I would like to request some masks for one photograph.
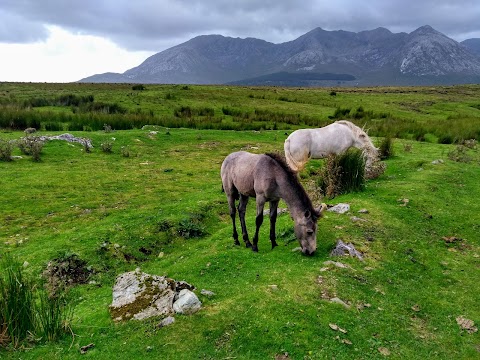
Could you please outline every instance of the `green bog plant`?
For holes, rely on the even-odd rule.
[[[352,148],[339,155],[332,154],[327,157],[326,162],[320,173],[320,177],[319,186],[327,197],[332,198],[338,195],[356,191],[362,191],[365,186],[365,160],[361,150],[354,148]]]

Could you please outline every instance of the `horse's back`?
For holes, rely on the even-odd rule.
[[[240,151],[229,154],[222,163],[221,172],[222,183],[225,191],[228,193],[235,189],[244,194],[249,196],[253,194],[254,182],[254,172],[258,162],[262,159],[262,155],[254,154],[243,151]]]
[[[311,133],[312,129],[298,129],[291,133],[287,138],[284,143],[284,151],[287,162],[291,169],[297,172],[302,169],[305,162],[307,162],[310,155],[311,137]]]

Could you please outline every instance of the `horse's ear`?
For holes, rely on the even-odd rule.
[[[323,216],[323,214],[327,208],[327,205],[324,203],[323,202],[320,206],[315,209],[316,212],[318,217],[319,217]]]

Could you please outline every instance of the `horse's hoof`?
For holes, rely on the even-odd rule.
[[[235,240],[234,243],[234,245],[239,246],[240,244],[241,243],[237,240]]]
[[[250,242],[246,242],[246,248],[252,248],[252,244]]]
[[[273,249],[279,245],[275,242],[272,242],[272,249]]]
[[[252,246],[252,250],[253,252],[257,252],[258,254],[258,247],[254,246]]]

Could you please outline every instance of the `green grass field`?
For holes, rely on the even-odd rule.
[[[278,247],[271,251],[266,217],[261,230],[258,253],[233,245],[227,202],[221,190],[220,167],[225,155],[241,149],[257,153],[282,151],[288,125],[277,130],[243,131],[153,127],[120,131],[68,131],[76,136],[91,138],[95,149],[87,154],[81,145],[58,141],[46,142],[39,163],[27,156],[10,162],[0,162],[0,254],[8,252],[27,264],[25,273],[37,280],[49,261],[74,252],[92,268],[91,284],[76,285],[77,303],[71,327],[74,333],[55,343],[28,343],[18,350],[0,349],[1,359],[142,359],[146,358],[215,359],[276,359],[287,353],[289,359],[444,359],[472,359],[480,357],[480,335],[462,330],[455,319],[461,315],[480,326],[480,241],[478,235],[480,224],[480,157],[477,149],[468,149],[469,163],[449,160],[457,145],[436,143],[437,135],[422,141],[394,139],[394,156],[386,161],[387,169],[379,178],[367,182],[365,191],[326,199],[320,198],[316,174],[323,161],[310,161],[301,179],[317,206],[323,200],[329,204],[350,203],[351,213],[341,215],[329,212],[320,220],[317,236],[318,250],[312,258],[291,250],[299,246],[292,233],[293,222],[287,214],[279,216],[277,224]],[[137,106],[159,113],[170,113],[175,106],[212,107],[217,115],[224,106],[296,113],[311,116],[327,122],[337,107],[360,103],[365,110],[390,113],[395,119],[433,126],[455,119],[478,131],[479,111],[475,107],[479,87],[337,89],[336,97],[329,94],[332,89],[294,89],[188,86],[147,86],[147,90],[135,94],[140,105],[134,105],[125,94],[132,92],[127,85],[39,84],[0,84],[2,97],[17,98],[77,92],[86,95],[95,89],[94,98],[111,103],[122,103],[129,111]],[[177,316],[174,325],[157,329],[158,319],[141,322],[114,323],[108,311],[115,276],[138,267],[148,273],[186,281],[196,286],[203,310],[190,316]],[[339,239],[351,243],[366,256],[364,261],[349,257],[333,258],[328,255]],[[205,234],[200,237],[179,237],[183,227],[193,224]],[[255,210],[253,198],[248,207],[247,227],[254,234]],[[0,139],[19,139],[24,132],[3,130]],[[112,154],[102,153],[100,144],[108,140],[114,142]],[[341,261],[348,269],[323,264],[327,260]],[[213,291],[216,295],[210,298],[200,295],[201,288]],[[350,305],[349,309],[330,300],[336,296]],[[93,343],[94,347],[82,356],[79,348]],[[56,135],[66,131],[41,131],[39,135]],[[130,157],[122,156],[121,147],[129,147]],[[266,122],[263,129],[272,129],[273,122]],[[362,217],[365,221],[352,221],[351,216]],[[293,101],[277,100],[281,95]],[[357,213],[365,207],[369,214]],[[221,121],[234,121],[227,116]],[[12,155],[21,155],[17,148]],[[431,164],[441,158],[443,163]]]

